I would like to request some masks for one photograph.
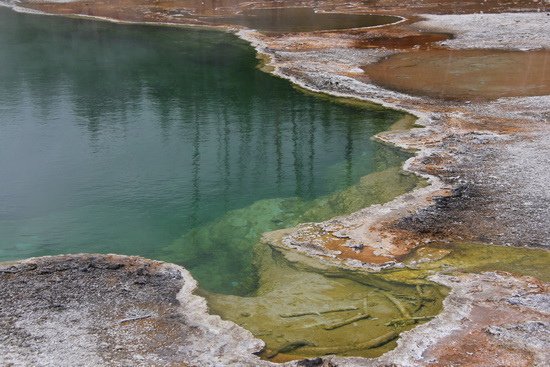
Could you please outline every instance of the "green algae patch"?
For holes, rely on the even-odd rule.
[[[325,220],[340,215],[352,213],[370,205],[384,203],[421,185],[422,181],[417,176],[403,172],[398,166],[364,176],[355,184],[343,190],[312,200],[307,200],[297,197],[260,200],[249,206],[229,212],[219,219],[205,225],[194,228],[165,248],[162,258],[168,261],[185,264],[198,280],[202,288],[220,293],[229,293],[243,296],[253,293],[258,285],[258,277],[252,248],[259,241],[263,233],[285,228],[293,227],[300,223]],[[333,172],[328,176],[341,176],[346,168],[344,163],[329,167]],[[233,279],[228,286],[227,274],[233,274]]]
[[[261,53],[257,53],[256,56],[257,61],[258,59],[258,63],[257,68],[262,71],[270,74],[274,72],[275,71],[275,67],[271,65],[272,59],[269,54]]]
[[[403,172],[399,167],[396,166],[361,177],[357,183],[337,192],[312,200],[295,198],[261,200],[247,207],[229,212],[218,220],[190,231],[167,248],[167,257],[174,261],[201,263],[198,259],[209,256],[211,260],[208,265],[191,269],[202,286],[201,295],[206,296],[211,311],[246,328],[267,344],[261,356],[275,362],[335,353],[340,355],[374,357],[394,348],[398,334],[428,320],[439,312],[445,292],[440,286],[427,282],[420,291],[416,285],[388,281],[377,275],[359,273],[320,264],[316,259],[298,259],[301,255],[294,253],[293,261],[265,244],[259,243],[263,233],[294,226],[302,222],[323,220],[357,211],[371,205],[386,202],[423,184],[417,176]],[[241,276],[228,287],[222,287],[227,283],[226,274],[237,267]],[[339,176],[346,167],[344,163],[331,166],[331,175]],[[216,294],[207,290],[215,289]]]
[[[550,261],[550,251],[543,249],[524,248],[492,245],[477,243],[453,243],[451,244],[432,244],[418,248],[413,252],[403,259],[404,269],[386,271],[384,275],[386,279],[403,282],[412,283],[423,282],[428,275],[438,272],[456,272],[456,271],[477,273],[487,271],[502,271],[521,276],[532,276],[546,282],[550,281],[550,269],[548,265]]]
[[[425,180],[420,179],[415,175],[402,171],[400,167],[394,167],[383,171],[370,174],[361,178],[358,183],[346,189],[328,196],[314,200],[299,218],[299,222],[319,222],[330,218],[355,212],[372,205],[388,202],[396,197],[423,185]]]
[[[422,127],[421,125],[417,125],[416,122],[418,119],[417,117],[411,114],[405,114],[404,116],[399,119],[394,123],[391,125],[388,131],[404,131],[409,130],[413,128],[417,128]]]
[[[257,291],[249,297],[243,297],[202,292],[206,296],[211,311],[244,327],[267,343],[261,357],[277,362],[331,354],[351,356],[376,357],[394,348],[398,334],[428,320],[440,312],[445,291],[442,287],[432,283],[421,286],[386,281],[382,278],[335,268],[316,269],[299,262],[290,262],[278,252],[263,244],[259,244],[254,248],[256,263],[260,274]]]
[[[319,99],[331,102],[358,108],[365,108],[371,110],[377,110],[381,111],[388,109],[380,104],[365,100],[357,98],[351,97],[341,97],[326,93],[313,91],[302,87],[296,84],[292,84],[293,88],[302,93],[311,96],[313,96]]]
[[[454,244],[432,244],[420,247],[403,259],[403,268],[372,273],[364,271],[339,268],[313,258],[289,250],[275,249],[265,245],[255,246],[255,257],[259,275],[257,291],[249,297],[243,297],[205,293],[212,311],[245,327],[267,343],[261,357],[277,362],[331,354],[346,356],[376,357],[394,348],[400,333],[430,320],[439,314],[448,291],[446,287],[430,281],[427,277],[436,273],[503,271],[518,275],[532,276],[545,281],[550,280],[550,272],[547,265],[550,260],[550,252],[542,249],[517,248],[473,243],[458,243]],[[273,234],[274,238],[284,234],[283,230]]]
[[[267,344],[261,356],[266,359],[278,362],[332,354],[347,356],[376,357],[394,348],[400,333],[432,319],[440,313],[443,301],[449,292],[447,288],[428,279],[431,274],[441,273],[503,271],[518,275],[534,276],[544,281],[550,280],[550,272],[547,266],[550,259],[550,252],[546,250],[497,246],[474,243],[458,243],[454,244],[432,244],[420,247],[402,259],[403,268],[370,273],[362,270],[344,269],[297,252],[258,244],[254,249],[254,257],[259,276],[257,290],[247,297],[205,293],[212,311],[245,327]],[[284,235],[288,229],[270,233],[269,243]]]

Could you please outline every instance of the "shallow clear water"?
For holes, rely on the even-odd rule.
[[[546,50],[522,51],[477,49],[459,50],[432,49],[408,53],[404,53],[393,55],[377,63],[368,65],[364,68],[370,80],[388,88],[406,92],[415,95],[424,95],[439,98],[454,100],[483,100],[507,97],[532,96],[537,96],[550,94],[550,51]]]
[[[254,50],[234,36],[218,32],[121,25],[18,14],[0,8],[0,260],[74,252],[115,252],[180,262],[191,270],[203,288],[219,292],[244,294],[254,289],[256,278],[251,249],[263,231],[292,225],[301,220],[318,219],[355,208],[352,204],[342,208],[328,195],[358,183],[361,176],[399,166],[407,155],[371,141],[371,137],[403,116],[399,112],[342,105],[300,93],[287,82],[257,70]],[[414,179],[401,178],[397,192],[410,189]]]
[[[230,17],[211,17],[202,19],[210,23],[219,24],[237,24],[262,31],[277,32],[304,32],[324,30],[344,29],[377,26],[393,23],[402,19],[396,16],[334,13],[328,12],[316,12],[313,8],[301,7],[292,7],[290,8],[278,8],[254,9],[244,12],[243,14]]]

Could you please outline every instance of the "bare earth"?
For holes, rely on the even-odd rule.
[[[381,141],[417,152],[403,168],[426,178],[430,184],[383,205],[376,205],[346,216],[319,223],[305,224],[277,235],[267,234],[264,240],[274,247],[299,252],[319,261],[349,268],[371,271],[402,266],[401,261],[410,251],[426,243],[465,241],[546,248],[550,247],[550,128],[549,67],[546,57],[550,48],[550,25],[547,2],[517,1],[458,2],[421,0],[405,6],[397,1],[372,1],[350,6],[348,2],[334,1],[283,1],[276,5],[315,5],[319,10],[400,15],[408,19],[397,24],[370,29],[286,34],[267,34],[228,25],[256,48],[266,61],[264,68],[309,90],[372,101],[410,112],[420,118],[415,122],[423,128],[387,131],[377,137]],[[401,335],[396,349],[377,359],[339,358],[335,357],[288,363],[293,366],[449,366],[543,366],[550,358],[550,311],[548,285],[541,280],[508,274],[484,273],[476,274],[433,275],[432,279],[451,288],[444,310],[437,318]],[[536,92],[505,85],[506,78],[495,73],[492,83],[464,87],[466,92],[457,97],[457,91],[438,92],[437,73],[424,75],[426,85],[404,84],[391,73],[382,74],[384,63],[406,58],[433,60],[429,55],[452,52],[457,55],[448,66],[460,68],[459,58],[472,52],[464,49],[487,49],[476,53],[501,54],[504,50],[516,52],[518,70],[531,66],[529,79],[541,83]],[[245,9],[272,6],[272,2],[210,1],[174,1],[117,0],[61,3],[29,1],[9,5],[49,13],[108,18],[115,21],[208,25],[199,15],[231,15]],[[252,366],[273,365],[250,354],[261,349],[261,342],[230,322],[210,334],[208,323],[202,323],[202,334],[190,343],[188,339],[173,339],[178,346],[168,345],[170,357],[182,365],[233,365]],[[38,341],[47,339],[42,328],[38,339],[30,336],[30,326],[21,326],[3,313],[0,351],[6,363],[57,365],[53,359],[54,344],[38,345]],[[41,293],[45,280],[36,272],[36,282],[24,287],[18,278],[22,271],[1,272],[3,289],[15,289],[10,303],[26,307],[1,309],[8,314],[20,312],[28,318],[28,294]],[[66,350],[66,356],[76,353],[85,357],[84,365],[94,365],[94,358],[130,358],[122,353],[89,351],[102,337],[90,325],[81,321],[83,343]],[[155,347],[136,337],[119,341],[142,349],[139,353],[147,365],[166,365]],[[203,305],[198,313],[178,324],[184,334],[188,322],[211,318]],[[178,297],[179,306],[169,311],[180,315],[191,296],[191,290]],[[137,294],[153,304],[173,303],[173,294],[163,301],[143,292]],[[87,302],[78,312],[93,312],[100,297]],[[366,256],[345,256],[351,244]],[[503,85],[514,93],[483,93]],[[152,336],[167,333],[166,328],[149,329]],[[145,329],[152,320],[129,322]],[[112,314],[110,323],[125,318],[126,314]],[[129,302],[128,296],[116,289],[121,302]],[[101,276],[92,278],[91,284],[105,281]],[[50,318],[58,312],[55,307],[46,313]],[[540,55],[537,63],[527,64],[535,55]],[[121,338],[116,327],[112,338]],[[57,262],[56,257],[38,261]],[[422,88],[431,88],[437,92],[423,92]],[[151,290],[162,285],[153,282]],[[182,284],[175,282],[173,292]]]

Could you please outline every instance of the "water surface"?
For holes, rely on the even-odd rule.
[[[363,14],[353,14],[322,12],[317,12],[313,8],[301,7],[292,7],[288,8],[277,8],[255,9],[249,10],[239,15],[228,17],[218,17],[200,18],[210,23],[217,24],[241,25],[250,28],[262,31],[275,32],[306,32],[326,30],[346,29],[377,26],[394,23],[401,20],[401,18],[394,16]]]
[[[342,105],[297,92],[289,83],[257,70],[254,50],[234,36],[217,32],[120,25],[18,14],[0,8],[0,230],[0,260],[76,252],[114,252],[175,261],[188,267],[206,290],[243,294],[254,290],[257,277],[251,249],[263,231],[291,226],[302,220],[315,220],[357,209],[366,204],[386,200],[415,186],[416,181],[393,170],[394,184],[385,196],[373,191],[350,190],[354,200],[337,200],[331,195],[358,184],[361,176],[399,166],[406,155],[371,141],[371,137],[403,116],[399,112]]]
[[[389,88],[415,94],[454,100],[485,100],[506,97],[546,95],[550,93],[550,51],[545,50],[529,51],[485,50],[432,50],[407,52],[391,56],[378,63],[365,66],[364,69],[370,80]]]

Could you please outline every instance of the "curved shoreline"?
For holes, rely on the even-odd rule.
[[[407,201],[403,202],[404,195],[396,198],[389,203],[383,204],[385,211],[401,211],[406,208],[406,210],[413,208],[419,209],[428,205],[434,195],[444,195],[450,192],[450,186],[446,185],[437,176],[421,172],[412,167],[415,160],[421,159],[425,153],[418,144],[408,144],[392,137],[392,131],[387,131],[374,137],[378,140],[404,150],[414,151],[415,155],[407,160],[403,165],[403,169],[427,180],[429,184],[427,188],[417,189],[407,194]],[[18,12],[40,15],[61,16],[103,21],[121,24],[149,25],[188,28],[200,28],[227,31],[235,34],[241,39],[249,43],[256,51],[258,55],[266,56],[270,61],[273,54],[267,51],[267,46],[257,37],[250,35],[261,35],[258,31],[244,29],[240,27],[234,27],[207,25],[183,24],[164,22],[137,22],[105,17],[93,16],[81,14],[73,14],[69,15],[63,14],[48,13],[11,4],[4,3],[0,0],[0,4]],[[322,93],[336,97],[360,99],[359,100],[380,105],[384,107],[408,113],[416,117],[415,124],[426,127],[430,125],[430,115],[417,110],[404,108],[398,104],[388,102],[384,99],[370,97],[366,98],[356,93],[345,93],[327,89],[317,88],[287,73],[282,72],[280,66],[269,61],[263,65],[271,68],[268,73],[287,80],[293,84],[313,92]],[[364,28],[371,29],[397,25],[408,20],[403,17],[401,21],[385,25]],[[376,208],[380,205],[374,205],[364,210]],[[384,213],[376,214],[371,212],[370,215],[383,215]],[[410,195],[414,195],[414,200],[410,200]],[[342,31],[351,31],[355,29],[350,29]],[[328,31],[337,32],[342,30]],[[377,221],[377,217],[372,220]]]
[[[440,142],[449,135],[441,123],[433,120],[441,120],[443,113],[432,110],[422,110],[423,105],[432,103],[430,98],[422,97],[415,97],[358,81],[348,76],[341,76],[343,70],[329,70],[316,73],[317,81],[311,82],[311,77],[304,68],[304,64],[295,65],[297,60],[284,63],[275,60],[277,49],[269,46],[260,32],[237,27],[236,35],[250,44],[257,52],[270,60],[266,65],[270,68],[269,72],[305,89],[338,97],[353,98],[376,103],[388,108],[400,110],[418,117],[416,124],[425,127],[423,132],[414,131],[407,133],[391,131],[379,134],[376,138],[380,141],[390,144],[402,149],[415,151],[415,156],[405,162],[404,169],[428,180],[431,190],[424,188],[411,193],[416,199],[411,201],[409,193],[407,202],[408,208],[417,211],[434,203],[433,199],[452,196],[452,189],[456,188],[456,184],[445,183],[438,175],[427,172],[420,161],[429,159],[433,152],[432,147],[426,147],[426,142],[433,144],[434,139]],[[190,24],[181,24],[166,22],[135,22],[112,18],[75,14],[71,14],[75,17],[127,24],[136,24],[184,27],[197,27],[235,32],[235,28],[223,26],[219,27]],[[384,206],[390,211],[399,211],[403,206],[400,197]],[[449,16],[428,16],[424,15],[423,28],[430,29],[430,23],[439,17],[445,19]],[[59,15],[32,10],[12,4],[13,10],[50,15]],[[444,28],[440,22],[433,26],[439,31],[445,31],[449,33],[458,33],[456,29]],[[504,46],[508,49],[521,49],[522,39],[516,39],[516,45],[510,43]],[[343,31],[313,32],[313,38],[317,34],[321,35],[328,33],[341,33],[352,29]],[[376,214],[370,210],[368,215],[376,222]],[[318,87],[319,79],[324,85],[328,80],[329,86]],[[379,27],[395,27],[400,22]],[[471,30],[471,25],[469,30],[465,32],[458,32],[462,37]],[[306,75],[296,76],[297,72],[301,73],[305,71]],[[412,27],[418,27],[418,23],[413,21]],[[382,56],[375,56],[374,63]],[[449,42],[457,43],[456,37]],[[451,16],[464,18],[466,15]],[[420,135],[419,141],[412,141]],[[517,16],[517,13],[504,15]],[[339,84],[345,87],[333,87]],[[355,237],[354,241],[363,240]],[[495,14],[486,16],[502,16]],[[330,68],[334,66],[328,61]],[[495,47],[490,42],[489,47]],[[498,140],[497,136],[492,137]],[[477,17],[474,22],[478,22]],[[7,6],[11,4],[2,4]]]
[[[287,79],[305,89],[341,97],[347,97],[374,102],[389,108],[398,109],[417,116],[417,124],[425,128],[404,132],[382,132],[375,138],[400,148],[415,151],[415,156],[405,162],[404,169],[427,179],[430,184],[429,188],[418,189],[383,205],[370,207],[351,215],[333,219],[319,224],[303,225],[278,243],[311,255],[327,259],[335,256],[323,248],[311,233],[322,232],[322,237],[331,232],[334,238],[347,238],[349,243],[369,246],[369,242],[377,242],[383,245],[377,249],[391,251],[391,242],[403,240],[403,234],[388,240],[387,227],[379,231],[375,226],[408,217],[412,212],[419,213],[452,196],[462,183],[443,178],[435,172],[454,166],[452,160],[457,157],[445,144],[445,139],[461,137],[466,145],[479,144],[476,140],[498,144],[510,141],[512,136],[506,131],[500,131],[498,126],[488,130],[486,125],[480,130],[470,127],[465,129],[457,126],[456,121],[473,125],[476,118],[486,118],[483,109],[488,108],[494,114],[496,106],[500,107],[502,102],[507,102],[513,107],[515,103],[521,105],[522,101],[532,101],[536,104],[530,108],[530,122],[534,122],[539,118],[543,120],[546,113],[546,101],[550,96],[503,98],[495,101],[468,103],[459,106],[453,102],[442,102],[441,107],[433,108],[433,98],[411,96],[360,82],[346,75],[346,69],[352,69],[353,65],[336,65],[327,58],[327,67],[318,66],[323,62],[323,55],[319,55],[317,61],[308,63],[306,54],[310,60],[315,60],[315,51],[305,52],[279,51],[284,47],[292,48],[283,42],[274,41],[279,49],[268,43],[270,38],[253,31],[239,31],[239,35],[248,41],[271,62],[267,64],[273,74]],[[424,162],[439,156],[449,155],[445,162],[439,163],[436,171],[427,168]],[[521,39],[516,38],[514,42],[507,44],[506,49],[525,48]],[[495,117],[509,120],[514,115],[507,111],[499,111]],[[451,128],[442,123],[445,119],[453,123]],[[520,17],[536,16],[544,18],[531,12]],[[550,245],[548,236],[542,247]],[[495,14],[487,16],[499,19],[501,15]],[[485,47],[495,47],[490,41]],[[350,55],[351,64],[357,58]],[[383,56],[374,56],[374,62]],[[518,136],[524,139],[528,132]],[[327,86],[328,80],[328,88],[322,89],[319,85]],[[516,15],[505,14],[504,18]],[[402,206],[405,197],[408,202]],[[363,264],[349,264],[354,267]],[[382,233],[378,237],[373,232]],[[428,237],[424,241],[435,240]],[[397,252],[398,257],[404,254]],[[456,38],[450,42],[458,42]],[[386,216],[391,212],[390,219]]]

